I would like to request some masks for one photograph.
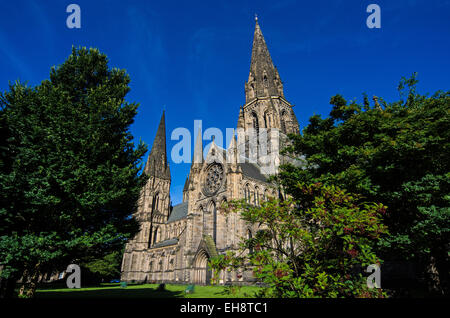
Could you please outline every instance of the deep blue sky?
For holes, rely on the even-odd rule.
[[[326,115],[330,111],[329,98],[339,92],[347,99],[361,100],[363,92],[392,101],[398,98],[396,87],[402,76],[409,76],[416,71],[419,75],[419,93],[432,93],[439,89],[446,90],[450,89],[450,0],[372,0],[244,1],[210,1],[136,0],[132,1],[38,0],[1,0],[0,17],[0,91],[6,90],[9,82],[18,79],[34,85],[47,78],[51,66],[61,64],[71,52],[72,45],[98,48],[109,57],[110,66],[126,69],[131,77],[131,90],[127,101],[140,103],[139,113],[131,130],[137,141],[140,137],[151,146],[165,104],[169,154],[176,141],[169,140],[172,130],[178,127],[185,127],[192,131],[194,119],[203,119],[203,129],[210,127],[226,128],[236,126],[239,108],[244,102],[244,83],[248,76],[254,27],[254,13],[258,14],[260,24],[273,59],[284,82],[285,96],[292,103],[302,129],[307,123],[309,117],[315,113]],[[175,205],[181,201],[183,185],[190,165],[171,163],[172,179],[172,200]],[[66,8],[71,2],[81,6],[82,29],[78,30],[66,28]],[[381,29],[367,29],[366,24],[366,6],[376,2],[381,8]]]

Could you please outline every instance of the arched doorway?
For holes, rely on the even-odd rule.
[[[197,254],[194,260],[194,272],[193,283],[198,284],[210,285],[211,275],[211,270],[208,266],[208,263],[209,257],[205,250],[200,250]]]

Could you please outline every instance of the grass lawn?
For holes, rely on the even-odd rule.
[[[190,294],[185,294],[186,285],[166,284],[166,291],[158,291],[158,284],[129,285],[125,288],[121,288],[119,284],[102,284],[101,286],[76,289],[63,288],[61,289],[38,289],[36,292],[36,298],[226,298],[230,297],[234,298],[255,297],[255,293],[261,288],[254,286],[242,286],[238,292],[234,295],[228,294],[224,286],[195,286],[194,293]]]

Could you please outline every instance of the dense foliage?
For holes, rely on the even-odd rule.
[[[85,271],[89,271],[91,275],[93,282],[99,283],[100,282],[107,282],[113,279],[120,279],[123,251],[116,250],[100,258],[98,257],[90,257],[86,260],[80,264]]]
[[[125,239],[137,231],[137,223],[128,217],[134,210],[140,189],[146,180],[144,176],[138,177],[142,159],[147,147],[142,143],[135,147],[129,129],[137,112],[137,104],[125,102],[125,97],[129,91],[130,78],[124,70],[108,68],[107,56],[94,49],[74,49],[68,59],[61,65],[51,69],[50,80],[44,80],[39,86],[31,87],[17,82],[0,96],[1,107],[0,118],[2,133],[0,143],[0,260],[2,281],[14,282],[19,278],[24,279],[20,294],[32,296],[40,275],[55,270],[65,270],[68,265],[90,255],[102,256],[122,246]]]
[[[282,201],[274,199],[264,202],[259,206],[254,206],[242,201],[231,201],[222,208],[227,213],[233,212],[241,213],[242,218],[250,224],[258,224],[260,229],[254,237],[243,241],[239,252],[230,253],[213,258],[209,263],[216,281],[221,271],[236,269],[251,269],[256,277],[268,286],[264,291],[264,296],[275,297],[383,297],[384,295],[379,288],[369,289],[366,282],[368,274],[363,274],[368,265],[382,263],[373,250],[373,245],[387,230],[380,222],[380,217],[387,209],[381,204],[364,202],[358,197],[336,187],[323,185],[319,183],[308,185],[297,183],[296,188],[299,194],[297,200],[289,199]]]
[[[340,95],[331,98],[332,109],[328,117],[324,119],[317,115],[311,117],[310,122],[301,135],[291,136],[292,144],[287,153],[297,158],[303,154],[307,159],[305,167],[283,166],[278,180],[289,194],[298,199],[301,195],[297,186],[298,182],[332,184],[361,195],[369,201],[381,202],[389,208],[382,221],[388,226],[390,234],[380,241],[378,248],[383,259],[408,261],[419,265],[418,273],[426,272],[425,280],[430,284],[431,289],[440,294],[449,293],[449,288],[450,214],[450,93],[440,91],[429,97],[417,94],[416,89],[417,80],[415,74],[411,78],[402,80],[398,88],[402,99],[389,104],[380,98],[374,97],[375,104],[371,105],[366,95],[362,106],[353,101],[349,103]]]

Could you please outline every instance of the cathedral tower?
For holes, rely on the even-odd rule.
[[[158,225],[167,221],[170,213],[170,185],[171,181],[170,170],[167,159],[166,140],[165,117],[165,113],[163,112],[154,142],[145,167],[144,171],[149,177],[147,184],[143,190],[143,201],[139,206],[147,223],[148,229],[148,236],[143,238],[149,248],[160,233],[158,233]]]
[[[163,236],[164,224],[168,220],[171,211],[170,194],[170,186],[171,180],[170,171],[167,159],[166,142],[165,115],[163,112],[153,144],[144,169],[144,173],[149,177],[146,184],[141,191],[137,210],[134,216],[140,223],[140,230],[133,239],[127,243],[123,258],[122,269],[123,274],[122,279],[129,280],[140,280],[139,276],[143,269],[141,264],[145,263],[145,250],[152,247]]]
[[[238,128],[248,129],[253,128],[258,132],[260,128],[278,128],[282,134],[299,132],[298,122],[292,108],[293,106],[284,98],[283,84],[277,69],[273,63],[266,43],[257,19],[255,18],[256,22],[255,27],[251,59],[250,70],[248,80],[245,84],[245,89],[246,103],[241,108],[238,121]]]

